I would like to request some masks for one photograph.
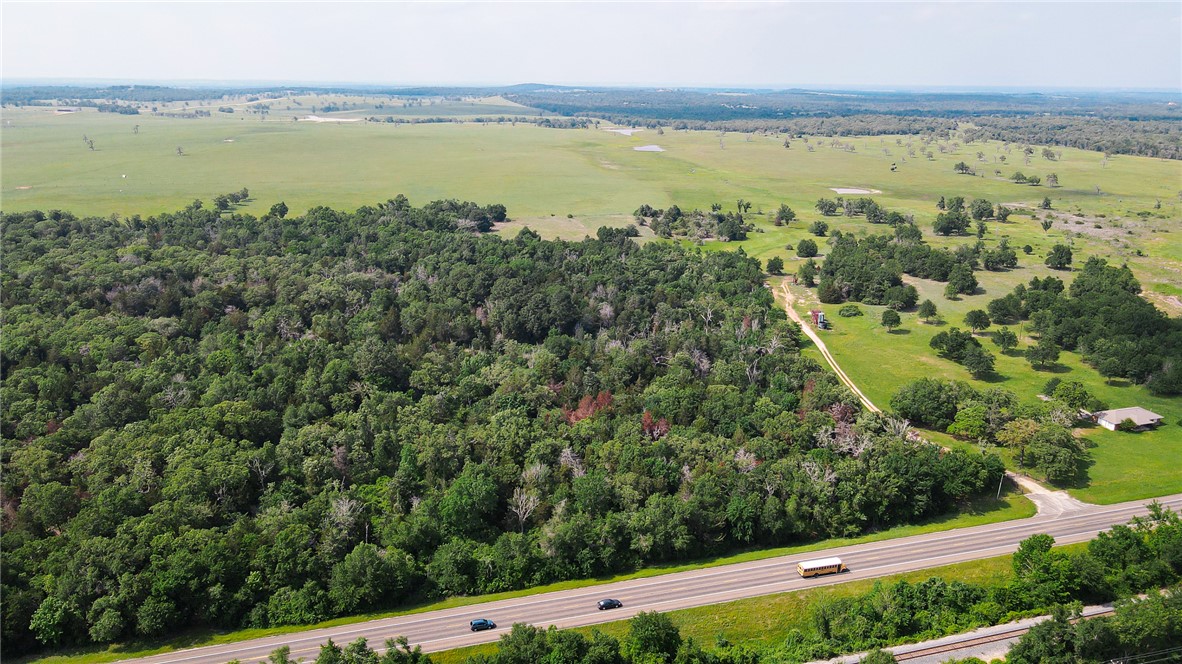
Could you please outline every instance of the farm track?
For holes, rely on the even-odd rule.
[[[781,283],[781,289],[786,301],[785,309],[790,318],[800,326],[802,330],[814,343],[838,378],[856,395],[864,406],[870,411],[876,413],[883,412],[873,404],[841,368],[823,341],[810,325],[804,322],[794,308],[795,298],[785,283]]]

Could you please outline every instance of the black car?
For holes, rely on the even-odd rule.
[[[598,610],[605,610],[619,608],[623,606],[619,600],[613,599],[603,599],[598,602]]]
[[[470,627],[472,631],[480,631],[485,630],[494,629],[498,626],[493,621],[481,618],[470,621]]]

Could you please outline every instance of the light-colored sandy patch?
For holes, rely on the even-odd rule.
[[[359,118],[322,118],[316,115],[308,115],[301,119],[301,121],[308,121],[320,123],[332,123],[355,122],[361,121]]]
[[[636,151],[649,152],[665,152],[664,148],[663,148],[658,145],[646,145],[632,148]]]
[[[620,134],[626,136],[631,136],[635,133],[642,131],[642,129],[620,128],[608,128],[607,131]]]
[[[861,195],[868,194],[877,194],[882,193],[881,190],[847,187],[831,187],[830,189],[838,194],[847,195],[852,195],[857,194]]]
[[[33,188],[32,186],[26,186],[18,186],[14,188],[17,190],[29,190]]]
[[[223,142],[226,143],[234,143],[235,141],[235,139],[224,139]]]

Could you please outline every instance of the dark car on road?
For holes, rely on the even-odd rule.
[[[493,621],[481,618],[470,621],[470,627],[472,631],[479,631],[493,629],[497,627]]]
[[[616,599],[603,599],[598,602],[598,610],[604,610],[613,609],[623,607],[622,602]]]

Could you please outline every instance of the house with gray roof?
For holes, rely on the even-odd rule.
[[[1094,413],[1097,423],[1104,428],[1115,431],[1120,423],[1125,420],[1131,420],[1137,430],[1144,430],[1161,424],[1163,420],[1162,416],[1146,409],[1138,407],[1128,407],[1110,410],[1101,411]]]

